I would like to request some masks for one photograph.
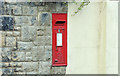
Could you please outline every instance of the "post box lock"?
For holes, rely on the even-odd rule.
[[[65,13],[53,13],[52,16],[52,65],[55,66],[67,66],[67,14]]]

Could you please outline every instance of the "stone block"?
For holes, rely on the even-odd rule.
[[[17,41],[21,41],[21,37],[17,37]]]
[[[32,41],[36,39],[37,31],[36,27],[32,26],[24,26],[22,27],[21,38],[22,36],[22,41]]]
[[[2,56],[2,62],[10,62],[11,60],[11,56],[7,57],[9,56]]]
[[[15,72],[13,73],[17,76],[18,73],[18,76],[26,76],[26,72]]]
[[[22,10],[24,15],[36,15],[37,13],[37,7],[24,6],[23,5]]]
[[[15,26],[21,26],[25,25],[26,27],[25,23],[29,24],[29,16],[14,16],[15,22]]]
[[[6,46],[16,46],[16,38],[14,37],[6,37]]]
[[[28,72],[37,72],[38,70],[38,65],[39,67],[38,62],[23,62],[23,71]],[[33,67],[34,67],[34,68],[33,69]]]
[[[22,10],[20,5],[14,5],[12,6],[13,12],[13,14],[16,15],[21,15],[22,14]]]
[[[46,41],[45,40],[45,36],[38,36],[36,40],[35,39],[34,44],[40,46],[44,46]]]
[[[40,13],[39,16],[39,25],[43,26],[47,26],[50,25],[50,13],[46,12],[42,12],[44,13]]]
[[[51,72],[53,74],[66,74],[66,67],[52,67]]]
[[[29,20],[30,25],[35,26],[37,26],[38,25],[37,16],[31,16],[30,15]]]
[[[25,52],[19,52],[17,53],[18,59],[18,61],[25,61],[25,56],[26,58]]]
[[[51,67],[49,62],[39,62],[39,74],[50,74],[50,69]]]
[[[50,36],[45,36],[45,45],[52,45],[52,37]]]
[[[45,29],[45,27],[43,26],[37,26],[37,31],[41,31],[40,30],[44,31]]]
[[[5,43],[6,39],[5,36],[2,36],[2,42],[1,40],[2,44],[1,42],[2,46],[3,48],[6,44],[6,41]]]
[[[45,57],[47,61],[52,61],[52,46],[45,46]]]
[[[2,35],[0,31],[0,48],[2,48],[2,42],[3,38],[2,40]],[[1,51],[1,50],[0,49],[0,51]]]
[[[22,67],[23,63],[21,62],[10,62],[10,64],[13,68],[16,67]]]
[[[4,13],[4,8],[2,7],[0,7],[0,15],[3,15]]]
[[[21,29],[21,27],[15,26],[14,27],[15,32],[16,31],[20,31]]]
[[[44,46],[38,46],[38,51],[37,49],[38,54],[39,55],[37,55],[39,60],[45,60],[45,53]]]
[[[6,35],[6,31],[2,31],[0,32],[3,37],[7,36]]]
[[[11,31],[7,31],[6,34],[6,36],[13,36],[13,32]]]
[[[36,61],[43,60],[41,61],[45,60],[45,55],[44,46],[36,46],[32,48],[32,51],[33,61]]]
[[[12,52],[12,48],[9,47],[6,47],[2,48],[2,50],[3,52],[2,53],[10,52],[11,50]]]
[[[5,68],[10,66],[9,63],[2,63],[2,68]]]
[[[13,29],[13,24],[14,20],[13,22],[13,17],[3,17],[2,20],[2,30],[5,31],[12,31]]]
[[[39,30],[41,31],[37,31],[37,36],[43,36],[44,34],[44,30]]]
[[[22,24],[22,17],[20,16],[14,16],[15,22],[15,26],[21,26]]]
[[[45,27],[43,26],[38,26],[37,29],[37,36],[41,36],[45,35],[45,31],[44,33],[45,30]]]
[[[32,55],[34,55],[30,52],[26,52],[26,61],[32,61]]]
[[[32,2],[28,4],[31,6],[45,6],[46,4],[46,2]]]
[[[2,68],[2,61],[0,61],[0,68]]]
[[[14,31],[13,34],[13,36],[17,37],[21,35],[19,31]]]
[[[6,68],[2,69],[2,74],[13,74],[13,69],[12,68],[8,69],[9,68]]]
[[[18,50],[22,50],[20,51],[25,50],[32,50],[30,49],[34,46],[32,42],[20,42],[16,43],[18,44]]]
[[[48,2],[46,6],[46,12],[56,12],[56,6],[55,8],[56,4],[55,2]],[[54,8],[54,9],[53,10],[53,8]]]
[[[45,26],[45,36],[51,36],[52,32],[52,30],[51,26],[47,26],[46,28]]]
[[[38,26],[37,29],[37,35],[39,36],[43,36],[44,35],[45,27],[43,26]]]
[[[8,50],[10,49],[4,48],[3,48],[2,51],[1,55],[2,57],[2,62],[10,62],[11,60],[11,54],[12,52]]]
[[[66,6],[67,4],[62,3],[64,2],[57,2],[56,5],[56,12],[67,12],[67,10],[68,6]]]
[[[23,69],[21,68],[16,67],[18,68],[14,68],[14,72],[23,72]]]
[[[19,61],[25,61],[26,60],[26,56],[25,52],[13,52],[12,55],[12,59],[14,62]]]
[[[27,72],[26,74],[30,76],[32,76],[34,73],[34,75],[38,75],[39,76],[38,74],[40,73],[37,72]]]
[[[12,9],[10,5],[6,5],[5,9],[6,7],[5,11],[7,15],[11,15],[12,13]]]
[[[0,68],[0,76],[2,76],[2,68]]]
[[[3,17],[0,17],[0,29],[1,31],[3,26],[2,23]]]
[[[12,61],[17,61],[18,59],[17,52],[12,52],[12,59],[11,57]]]
[[[44,6],[38,6],[38,12],[46,12],[46,7]]]
[[[39,60],[38,56],[38,52],[36,51],[38,51],[38,47],[37,46],[33,46],[35,47],[32,47],[32,52],[33,50],[32,55],[33,61],[38,61]]]

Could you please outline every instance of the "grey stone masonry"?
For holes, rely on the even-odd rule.
[[[0,50],[3,52],[0,52],[1,57],[0,68],[0,74],[2,73],[3,75],[8,74],[65,74],[66,72],[66,67],[60,66],[62,67],[53,67],[52,64],[52,13],[67,13],[67,5],[62,2],[20,2],[16,3],[18,2],[9,3],[11,2],[0,2],[0,26],[1,38],[2,40],[0,46]]]

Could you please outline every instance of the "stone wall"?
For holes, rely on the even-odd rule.
[[[2,50],[1,54],[2,60],[0,64],[2,69],[0,71],[2,71],[2,74],[65,74],[66,70],[66,67],[52,67],[52,13],[65,13],[67,12],[67,8],[66,4],[62,3],[52,3],[48,2],[48,3],[37,2],[33,2],[27,3],[29,2],[17,3],[11,3],[1,2],[0,5],[0,28],[1,34],[2,44],[0,48]]]

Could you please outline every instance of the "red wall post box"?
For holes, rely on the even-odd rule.
[[[67,14],[65,13],[53,13],[52,16],[52,66],[67,66]]]

